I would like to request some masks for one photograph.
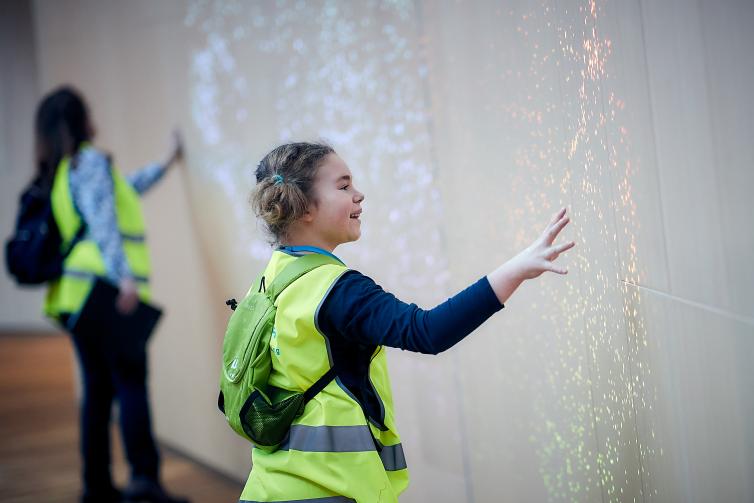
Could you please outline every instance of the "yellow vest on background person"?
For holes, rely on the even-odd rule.
[[[70,314],[78,312],[83,305],[96,277],[106,277],[106,268],[99,248],[90,236],[86,236],[73,247],[63,264],[63,275],[57,280],[50,282],[44,307],[45,314],[56,319],[62,314]],[[122,238],[125,257],[137,283],[140,298],[144,301],[149,300],[150,294],[148,283],[150,268],[148,249],[145,243],[145,228],[139,195],[118,170],[111,166],[114,194],[114,204],[118,227]],[[72,241],[83,222],[73,203],[69,183],[70,157],[65,157],[61,161],[57,169],[51,192],[51,201],[52,211],[60,233],[64,248]],[[85,145],[82,149],[93,148]]]
[[[241,496],[241,502],[295,501],[325,503],[356,501],[360,503],[382,502],[397,502],[397,497],[408,486],[409,476],[394,419],[393,403],[384,348],[376,348],[369,367],[369,379],[378,395],[384,412],[383,428],[367,419],[360,405],[339,379],[333,380],[307,403],[303,413],[293,421],[288,438],[278,450],[272,453],[256,448],[252,449],[252,469]],[[270,342],[272,369],[269,379],[270,386],[296,392],[308,389],[333,366],[327,337],[316,326],[316,315],[322,302],[338,278],[349,269],[342,265],[328,264],[319,267],[298,279],[280,294],[276,303],[277,310],[274,335]],[[269,284],[295,257],[276,250],[263,274]]]

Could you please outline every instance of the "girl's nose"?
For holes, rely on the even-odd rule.
[[[361,203],[365,198],[364,194],[360,192],[357,191],[354,197],[354,201],[357,203]]]

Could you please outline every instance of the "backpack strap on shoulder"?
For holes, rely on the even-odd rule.
[[[298,279],[304,275],[320,266],[330,264],[341,265],[343,264],[328,256],[318,253],[312,253],[297,258],[290,264],[283,269],[269,286],[266,291],[269,296],[270,300],[274,303],[279,295],[289,286]],[[303,403],[305,404],[321,391],[337,376],[336,368],[332,367],[323,375],[308,389],[304,393]]]
[[[273,304],[279,295],[289,286],[298,279],[307,273],[323,265],[330,264],[343,265],[331,257],[318,253],[311,253],[297,258],[282,270],[268,287],[266,291]]]
[[[321,391],[337,376],[337,372],[335,368],[336,367],[332,367],[322,376],[308,389],[304,393],[304,403],[307,403],[309,401]]]

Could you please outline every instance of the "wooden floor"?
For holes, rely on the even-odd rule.
[[[80,492],[80,463],[78,447],[77,404],[74,396],[75,360],[70,342],[65,335],[21,335],[1,334],[0,339],[0,503],[42,502],[77,502]],[[170,492],[191,498],[192,503],[237,502],[243,485],[232,481],[162,448],[162,480]],[[128,472],[115,426],[113,432],[113,472],[116,484],[122,486],[126,483]]]

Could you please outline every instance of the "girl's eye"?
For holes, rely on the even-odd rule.
[[[345,185],[345,186],[340,189],[342,190],[346,190],[351,186],[349,185]]]

